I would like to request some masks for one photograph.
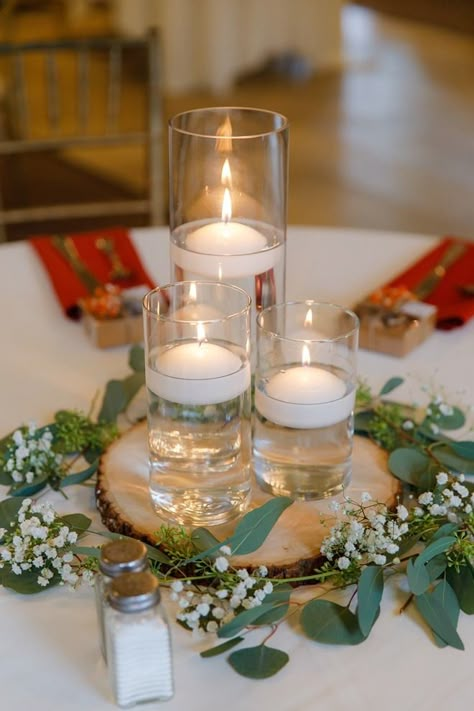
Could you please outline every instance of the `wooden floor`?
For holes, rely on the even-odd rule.
[[[179,111],[209,105],[246,105],[272,109],[287,115],[291,126],[290,150],[289,223],[400,230],[436,234],[449,233],[474,238],[474,36],[381,15],[361,7],[348,5],[343,16],[344,40],[344,62],[340,70],[315,76],[300,82],[267,72],[241,80],[232,92],[217,97],[203,91],[181,96],[166,96],[164,103],[166,118]],[[136,173],[131,157],[119,155],[116,159],[130,176]]]

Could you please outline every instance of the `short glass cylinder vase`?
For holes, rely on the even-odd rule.
[[[257,318],[257,364],[255,378],[255,412],[253,420],[253,465],[257,481],[261,488],[275,495],[284,495],[304,500],[325,498],[339,493],[350,483],[353,430],[353,415],[356,387],[356,359],[358,344],[358,320],[356,315],[343,307],[331,304],[307,301],[280,304],[264,310]]]
[[[194,110],[179,114],[172,118],[169,125],[170,183],[171,273],[176,281],[195,279],[226,282],[240,287],[252,297],[253,314],[268,306],[285,300],[285,256],[287,211],[288,123],[284,116],[268,111],[249,108],[219,107]]]
[[[243,290],[226,284],[209,282],[180,282],[153,290],[144,297],[144,323],[148,417],[148,437],[150,464],[150,493],[155,510],[163,517],[184,525],[215,525],[223,523],[243,513],[247,507],[250,496],[250,466],[251,446],[250,415],[251,410],[250,332],[250,298]]]

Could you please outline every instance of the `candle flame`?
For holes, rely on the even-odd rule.
[[[232,188],[232,175],[229,160],[226,158],[223,165],[221,173],[221,184],[229,188]]]
[[[205,340],[206,336],[204,325],[202,322],[198,322],[197,327],[197,338],[199,345],[202,345],[203,341]]]
[[[189,289],[189,300],[193,302],[197,301],[197,293],[196,284],[195,282],[191,282]]]
[[[231,195],[229,189],[225,187],[222,208],[222,220],[225,224],[230,221],[232,217],[232,204]]]
[[[309,365],[311,361],[309,348],[307,344],[304,344],[302,348],[302,365],[305,366]]]
[[[231,121],[228,114],[225,119],[218,128],[216,132],[216,150],[219,152],[232,152],[232,126]]]
[[[311,308],[309,308],[306,314],[306,316],[304,322],[304,327],[309,329],[312,325],[313,321],[313,317]]]

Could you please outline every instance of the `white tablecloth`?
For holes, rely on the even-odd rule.
[[[173,625],[176,695],[164,708],[183,711],[246,710],[298,711],[316,708],[332,711],[401,711],[465,710],[472,707],[472,654],[474,647],[474,620],[462,615],[459,630],[467,650],[438,649],[412,609],[401,617],[396,613],[407,596],[396,579],[385,593],[380,617],[368,641],[357,647],[330,647],[313,643],[285,623],[271,642],[290,654],[290,662],[275,678],[255,682],[238,676],[222,657],[203,661],[196,652],[202,647],[177,625]],[[88,409],[93,395],[111,378],[127,374],[127,347],[100,352],[89,344],[79,324],[65,320],[42,267],[26,242],[0,246],[0,283],[1,295],[0,332],[1,435],[30,418],[45,424],[58,408]],[[0,709],[7,711],[103,711],[114,707],[109,694],[105,670],[99,657],[93,595],[89,588],[73,592],[56,588],[28,598],[0,589],[1,640]],[[435,238],[389,233],[292,227],[289,231],[287,297],[327,300],[350,304],[409,264],[435,243]],[[359,370],[376,389],[391,375],[411,376],[400,395],[404,398],[418,397],[421,384],[440,383],[450,395],[470,404],[474,402],[472,370],[474,348],[474,321],[457,331],[436,333],[408,357],[401,359],[360,351]],[[161,283],[168,280],[168,234],[165,228],[135,230],[134,240],[153,277]],[[91,490],[83,487],[68,488],[69,501],[54,493],[50,497],[61,512],[81,511],[95,515]],[[255,632],[247,642],[252,646],[262,638]]]

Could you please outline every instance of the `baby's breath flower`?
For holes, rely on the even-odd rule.
[[[223,573],[221,572],[225,572],[228,569],[229,565],[229,561],[224,556],[220,556],[218,557],[217,557],[214,564],[217,571]]]
[[[445,485],[448,481],[448,477],[447,473],[443,472],[441,472],[437,474],[436,478],[437,484],[441,486]]]

